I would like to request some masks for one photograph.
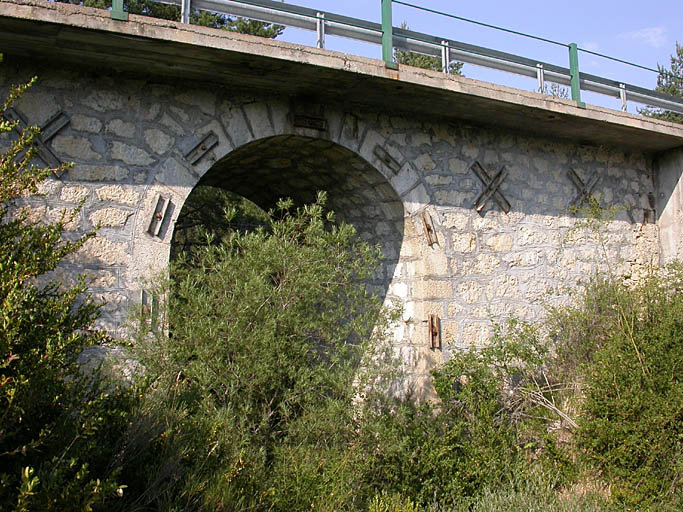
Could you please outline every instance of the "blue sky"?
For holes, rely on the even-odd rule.
[[[677,40],[683,44],[683,0],[657,0],[649,2],[629,0],[575,0],[571,2],[559,2],[552,0],[516,0],[509,1],[479,0],[464,2],[437,0],[406,0],[410,3],[566,43],[576,42],[580,47],[654,68],[658,63],[668,66]],[[399,26],[404,20],[414,30],[516,54],[568,67],[568,55],[566,49],[462,22],[395,4],[393,8],[394,25]],[[580,67],[582,71],[649,88],[656,86],[656,74],[580,53]],[[380,21],[380,0],[287,0],[290,3],[375,21]],[[466,64],[464,71],[466,76],[531,90],[537,86],[533,80],[502,73],[490,72]],[[360,44],[338,38],[328,38],[326,48],[379,58],[380,50],[378,46]],[[315,34],[288,29],[281,39],[315,45]],[[615,108],[621,107],[618,100],[589,94],[584,98],[587,102]],[[628,111],[635,111],[635,105],[631,105]]]

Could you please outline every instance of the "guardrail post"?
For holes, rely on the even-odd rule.
[[[621,106],[622,111],[627,112],[627,93],[625,84],[621,83],[619,85],[620,92]]]
[[[537,63],[536,65],[538,88],[538,92],[543,94],[544,92],[545,94],[545,81],[544,68],[543,64]]]
[[[442,63],[442,72],[446,74],[450,74],[450,50],[448,41],[443,40],[441,43]]]
[[[192,0],[181,0],[181,22],[185,24],[189,24],[190,23],[191,1]]]
[[[123,10],[123,0],[112,0],[112,7],[110,15],[112,19],[117,20],[124,21],[128,21],[129,17],[128,18],[128,13]]]
[[[324,49],[325,47],[325,17],[324,13],[317,12],[316,17],[316,25],[317,39],[316,44],[317,48]]]
[[[382,56],[387,68],[398,69],[398,64],[393,61],[393,37],[392,14],[392,0],[381,0],[382,28]]]
[[[572,43],[569,45],[570,69],[570,77],[572,100],[577,102],[578,106],[582,108],[586,107],[585,103],[581,101],[580,76],[578,58],[578,48],[576,43]]]

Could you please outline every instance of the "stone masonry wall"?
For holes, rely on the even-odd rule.
[[[208,171],[215,172],[217,180],[238,168],[233,151],[266,140],[271,151],[293,156],[279,181],[262,172],[264,167],[279,177],[275,158],[261,162],[260,175],[247,173],[239,192],[257,198],[264,184],[293,194],[303,190],[310,193],[328,183],[334,190],[340,216],[354,222],[366,239],[379,240],[392,252],[380,291],[403,306],[403,319],[395,328],[394,343],[408,374],[404,384],[418,393],[428,393],[428,372],[453,350],[485,344],[491,332],[491,320],[502,321],[513,315],[530,320],[541,318],[545,304],[567,301],[567,289],[597,270],[608,270],[635,278],[658,260],[658,233],[654,221],[653,163],[648,157],[609,148],[585,146],[480,128],[355,111],[332,105],[309,105],[274,96],[248,96],[224,88],[90,75],[83,71],[24,67],[10,62],[0,69],[1,92],[37,73],[40,79],[15,107],[29,122],[40,125],[61,112],[71,121],[46,144],[59,159],[76,163],[66,174],[43,184],[41,197],[28,197],[22,202],[35,219],[54,219],[84,201],[80,214],[68,227],[73,238],[99,225],[98,234],[54,276],[66,281],[83,271],[95,296],[104,302],[102,326],[115,336],[122,335],[127,309],[140,300],[144,279],[167,267],[173,224],[189,192]],[[567,175],[572,169],[585,184],[595,175],[598,180],[593,192],[602,206],[620,208],[601,237],[581,227],[581,219],[567,210],[578,191]],[[484,187],[470,167],[477,160],[493,177],[504,164],[509,173],[499,189],[512,207],[506,215],[492,198],[480,215],[471,206]],[[431,313],[440,317],[444,350],[431,350],[426,320]],[[316,139],[323,141],[318,150],[322,158],[316,169],[315,144],[306,164],[293,162],[304,157],[291,146]],[[188,154],[209,133],[215,134],[215,144],[194,164]],[[436,242],[428,245],[423,219],[432,227]]]

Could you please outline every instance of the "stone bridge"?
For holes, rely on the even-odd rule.
[[[382,61],[210,29],[131,15],[128,22],[112,20],[107,11],[34,0],[0,2],[0,46],[6,58],[0,69],[1,92],[36,75],[39,80],[9,114],[44,128],[39,156],[48,165],[71,160],[75,166],[42,186],[43,196],[25,198],[24,203],[35,219],[54,219],[84,201],[80,214],[68,227],[73,238],[100,225],[98,235],[58,272],[63,280],[85,272],[93,294],[105,302],[102,324],[113,336],[121,335],[128,307],[144,298],[145,279],[167,266],[175,222],[189,193],[200,183],[228,188],[267,209],[281,196],[311,202],[318,190],[328,190],[331,208],[370,241],[381,244],[386,259],[374,285],[380,295],[403,304],[403,316],[394,333],[394,343],[411,377],[405,382],[420,391],[428,371],[458,348],[487,343],[493,320],[501,321],[513,315],[530,320],[543,316],[544,304],[567,301],[567,288],[608,265],[615,272],[635,279],[649,267],[683,256],[681,225],[683,218],[683,126],[592,106],[580,108],[571,101],[409,67],[388,70]],[[620,207],[601,238],[583,228],[570,209],[592,194],[603,207]]]

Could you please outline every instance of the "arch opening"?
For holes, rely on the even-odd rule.
[[[324,190],[328,197],[327,207],[335,212],[337,220],[353,225],[363,240],[381,247],[383,259],[369,286],[383,301],[386,297],[397,266],[403,237],[404,212],[402,202],[386,178],[365,160],[350,150],[330,141],[295,135],[281,135],[258,140],[238,148],[214,164],[193,189],[191,196],[209,187],[215,187],[232,193],[233,200],[242,197],[265,211],[274,207],[280,198],[291,198],[298,206],[314,202],[319,191]],[[187,205],[197,201],[186,201],[180,215],[185,214]]]

